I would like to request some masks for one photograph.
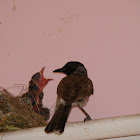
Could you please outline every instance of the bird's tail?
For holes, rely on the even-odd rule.
[[[60,104],[56,111],[51,120],[45,129],[46,132],[49,133],[53,132],[59,134],[60,134],[64,131],[65,125],[66,122],[70,112],[72,108],[72,105],[70,104],[68,105]]]

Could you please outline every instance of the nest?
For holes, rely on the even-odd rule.
[[[6,89],[2,88],[0,90],[0,132],[12,131],[20,129],[23,129],[35,127],[46,126],[47,124],[45,120],[43,120],[42,116],[36,113],[33,109],[32,105],[28,104],[27,103],[21,96],[16,97],[9,93]]]

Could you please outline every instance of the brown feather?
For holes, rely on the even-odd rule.
[[[93,85],[91,80],[85,75],[81,74],[76,74],[74,73],[66,77],[61,80],[58,86],[57,92],[58,96],[62,98],[62,99],[67,102],[65,103],[71,104],[79,100],[83,99],[88,96],[90,96],[93,92]]]

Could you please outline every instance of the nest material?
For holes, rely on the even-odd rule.
[[[0,132],[12,131],[15,130],[29,128],[43,126],[47,125],[45,121],[41,116],[42,115],[37,114],[32,108],[32,105],[28,104],[27,103],[23,98],[19,96],[20,97],[15,97],[6,90],[3,88],[1,88],[0,91]]]

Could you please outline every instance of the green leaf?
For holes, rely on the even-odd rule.
[[[12,126],[9,126],[5,124],[4,126],[9,130],[19,130],[20,128]]]

